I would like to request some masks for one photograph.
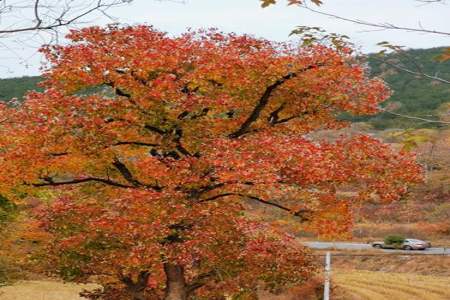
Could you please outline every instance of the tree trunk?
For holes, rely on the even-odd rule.
[[[184,269],[182,266],[169,263],[165,263],[164,268],[166,276],[166,283],[165,300],[187,300],[187,288],[184,276]]]
[[[144,292],[140,291],[133,291],[131,292],[132,300],[147,300],[144,294]]]
[[[122,275],[120,275],[121,280],[126,286],[126,288],[131,297],[132,300],[145,300],[147,299],[145,295],[145,290],[147,286],[148,278],[150,277],[150,273],[147,271],[143,271],[139,273],[139,274],[136,281],[134,281],[131,277],[131,275],[126,276]]]

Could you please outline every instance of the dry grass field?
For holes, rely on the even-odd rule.
[[[92,284],[86,285],[72,284],[68,283],[66,284],[55,281],[23,281],[10,286],[0,287],[0,300],[78,300],[83,299],[78,296],[79,292],[85,289],[93,289],[99,286]]]
[[[335,270],[332,277],[336,290],[337,294],[333,299],[346,300],[450,300],[450,278],[441,276],[419,275],[400,273],[390,273],[369,271],[353,270]]]
[[[332,281],[334,286],[332,299],[337,300],[450,300],[450,277],[446,276],[419,275],[403,273],[397,273],[374,271],[342,269],[334,269],[332,275]],[[0,300],[82,300],[77,294],[84,289],[95,289],[97,286],[93,284],[88,285],[66,284],[54,281],[23,281],[10,286],[0,287]],[[310,299],[318,299],[310,290],[307,297],[302,291],[293,290],[285,294],[276,296],[263,293],[260,295],[260,299],[269,300],[287,300]],[[321,285],[322,281],[316,283]]]

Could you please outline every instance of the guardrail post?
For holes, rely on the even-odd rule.
[[[331,259],[331,253],[329,252],[327,252],[325,258],[325,274],[324,291],[324,295],[323,299],[325,300],[329,300],[330,298],[330,287]]]

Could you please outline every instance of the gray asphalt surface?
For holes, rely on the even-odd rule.
[[[321,249],[352,250],[374,250],[391,253],[415,254],[434,255],[450,255],[450,248],[437,248],[433,247],[425,250],[403,250],[381,249],[377,249],[373,248],[370,244],[364,243],[337,242],[301,242],[306,246],[313,249]]]

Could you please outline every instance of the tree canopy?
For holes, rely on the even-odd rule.
[[[439,62],[435,61],[445,48],[432,48],[428,49],[416,49],[404,50],[402,55],[395,53],[390,53],[381,58],[376,54],[368,54],[367,59],[370,75],[382,78],[392,91],[391,97],[381,105],[388,108],[392,112],[410,116],[438,120],[443,111],[441,107],[450,102],[449,91],[449,85],[408,73],[398,69],[399,67],[413,71],[417,66],[426,74],[438,74],[442,78],[448,78],[450,74],[450,61]],[[378,129],[438,127],[443,125],[439,123],[421,122],[416,119],[410,119],[394,115],[387,112],[381,112],[375,115],[354,117],[345,115],[345,119],[360,122],[367,122]],[[18,102],[22,102],[23,95],[30,90],[36,90],[38,81],[42,81],[42,77],[23,77],[23,78],[0,79],[0,98],[5,101],[14,98],[18,98]]]
[[[245,216],[246,203],[253,202],[283,210],[323,232],[347,232],[351,226],[351,203],[357,201],[389,202],[397,199],[407,191],[408,184],[420,181],[421,171],[411,154],[397,151],[369,136],[341,137],[334,141],[317,141],[312,136],[315,131],[348,126],[336,117],[343,112],[366,115],[378,112],[377,106],[389,97],[389,91],[381,80],[368,78],[366,71],[345,47],[338,50],[319,45],[303,47],[215,31],[188,32],[178,37],[171,37],[148,26],[124,27],[111,26],[106,28],[92,27],[70,32],[71,44],[44,48],[49,63],[44,82],[45,92],[30,92],[22,105],[14,107],[0,106],[0,162],[0,193],[17,201],[26,197],[46,198],[37,212],[40,228],[48,233],[48,267],[68,279],[82,281],[93,275],[98,275],[108,299],[131,297],[135,299],[187,299],[194,296],[207,299],[220,299],[225,295],[254,295],[259,287],[276,291],[281,287],[302,283],[315,268],[311,258],[292,238]],[[342,198],[338,192],[350,188],[359,192],[350,197]],[[93,94],[84,92],[93,88],[98,90]]]

